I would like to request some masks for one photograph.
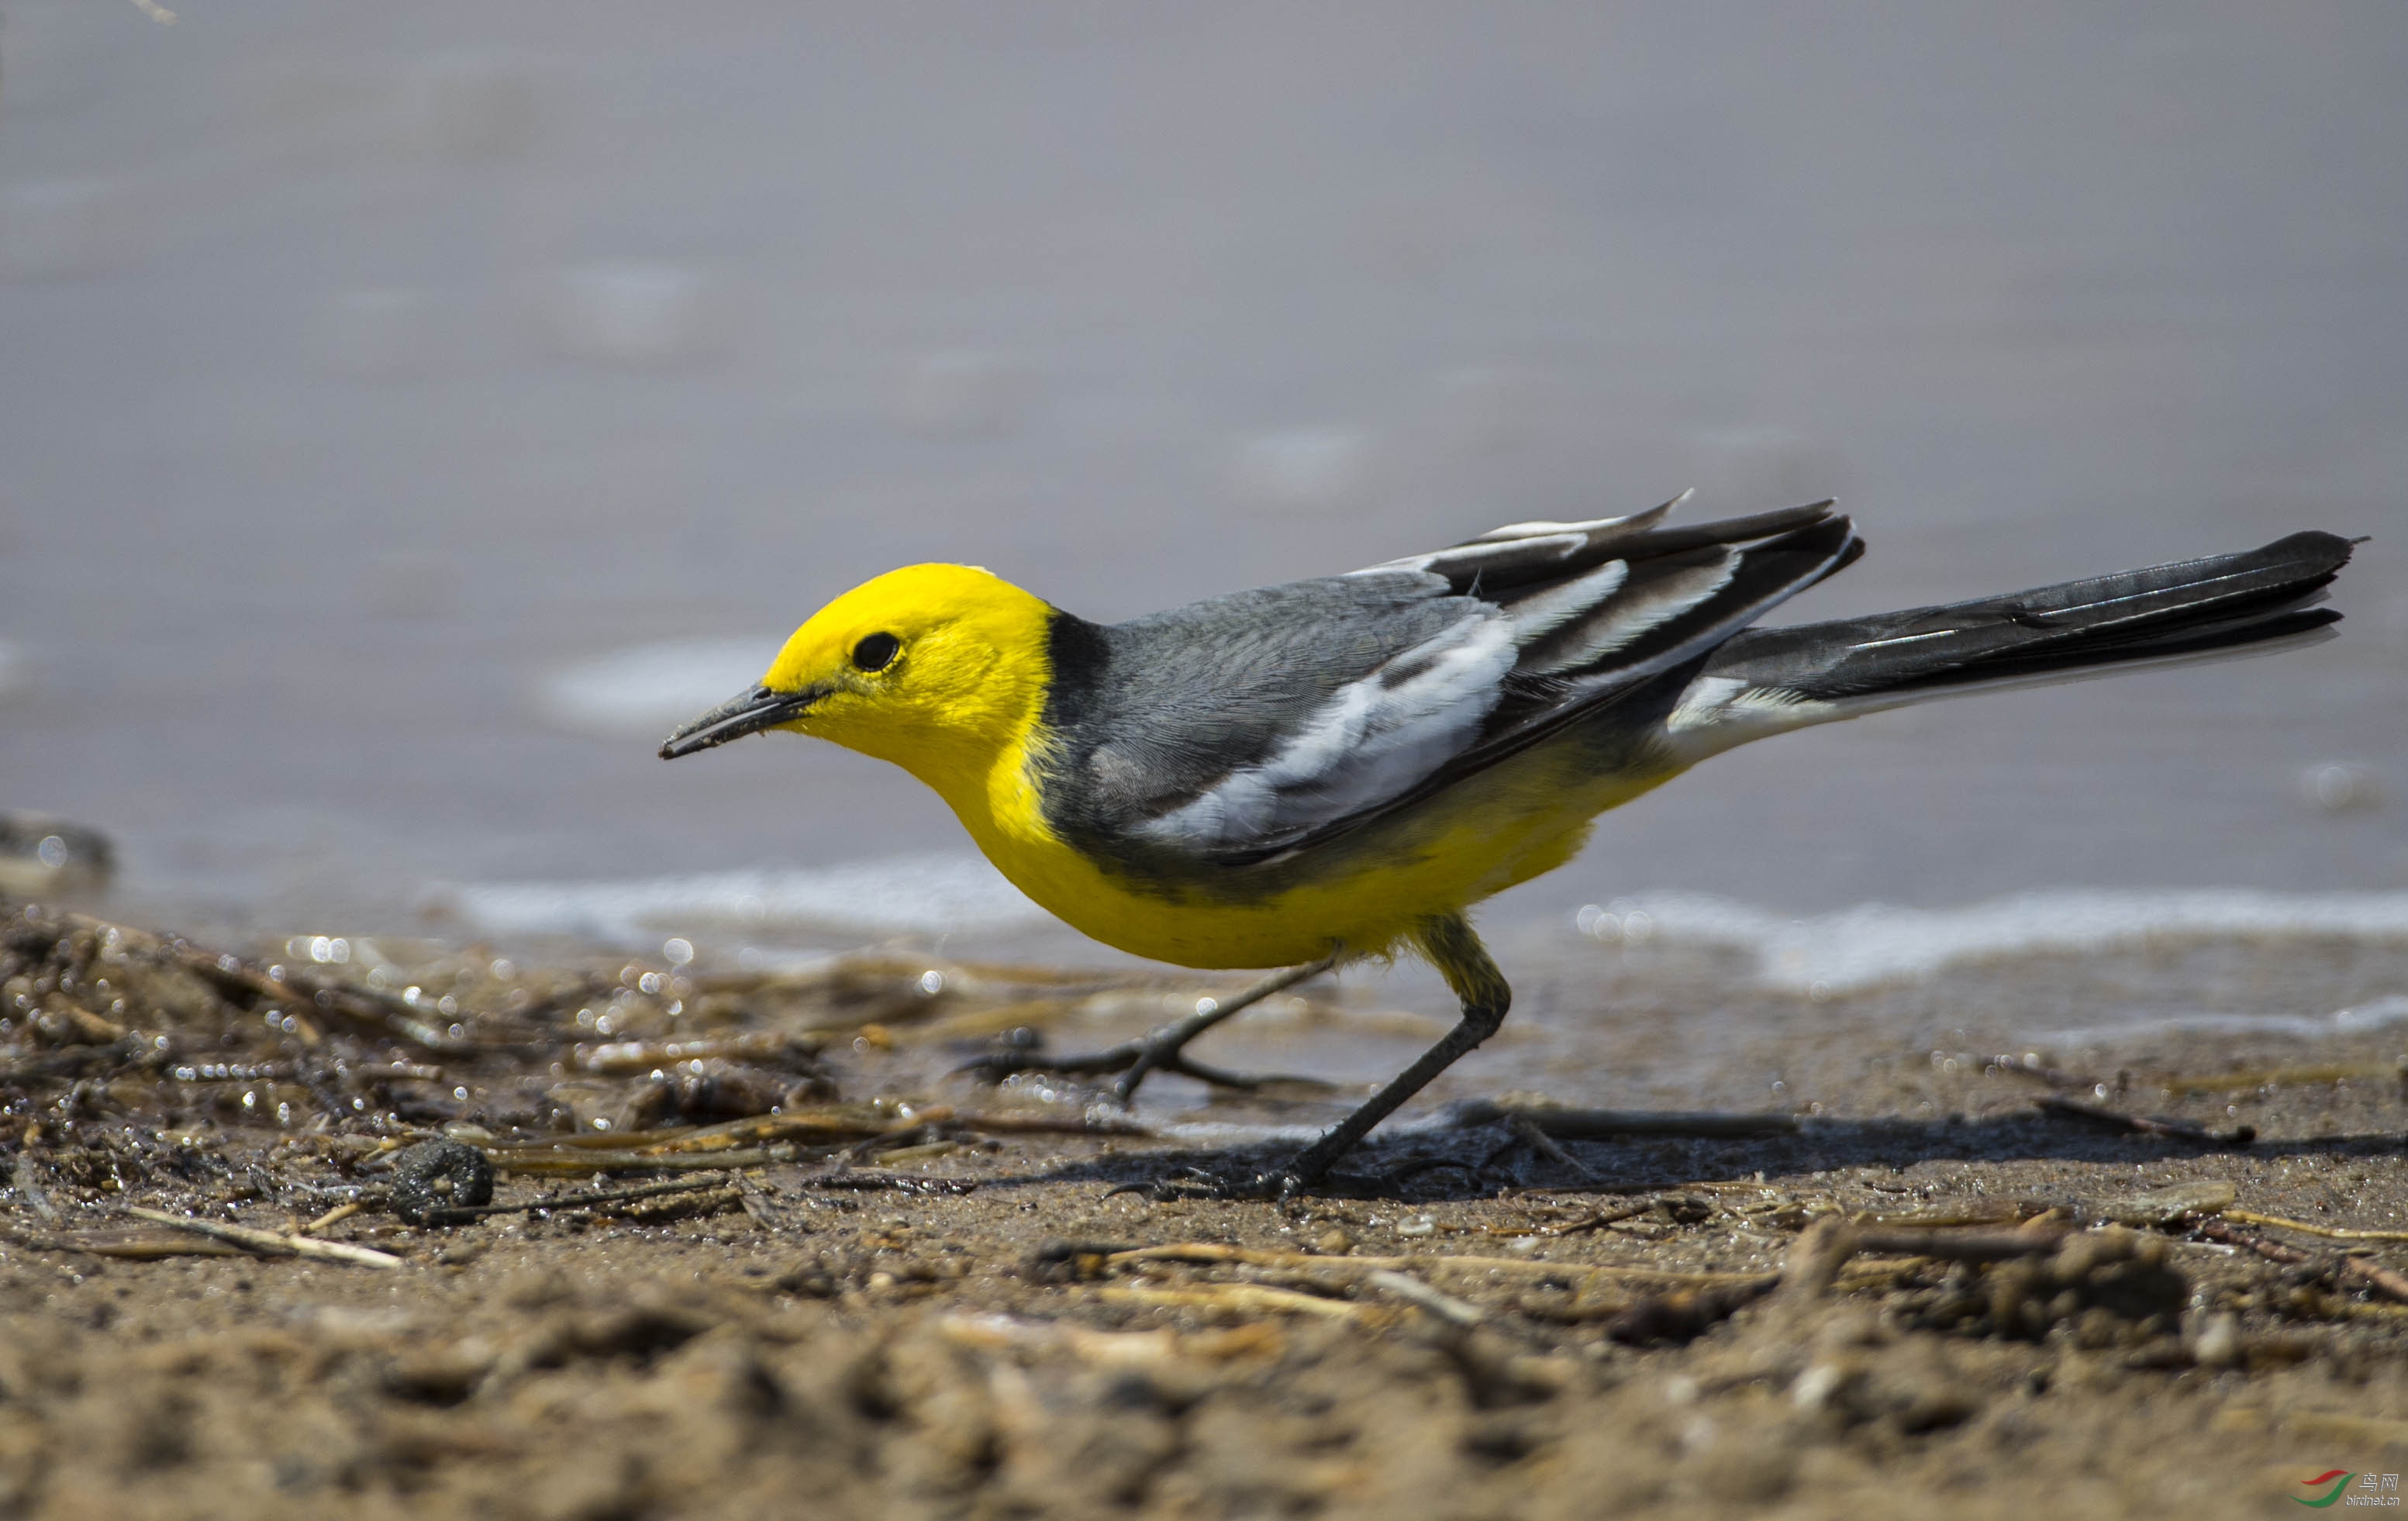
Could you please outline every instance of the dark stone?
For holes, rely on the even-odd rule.
[[[446,1212],[485,1204],[494,1197],[494,1169],[481,1149],[448,1139],[421,1142],[397,1154],[394,1160],[391,1205],[395,1214],[412,1226],[441,1220]]]

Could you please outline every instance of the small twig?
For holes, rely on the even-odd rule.
[[[867,1159],[880,1166],[890,1167],[908,1162],[924,1162],[961,1152],[966,1144],[958,1139],[944,1138],[929,1141],[874,1154]]]
[[[497,1169],[538,1174],[568,1175],[629,1171],[699,1171],[755,1168],[796,1160],[806,1149],[787,1144],[683,1154],[551,1148],[488,1148],[489,1157]]]
[[[2378,1062],[2278,1068],[2214,1074],[2177,1076],[2162,1079],[2158,1085],[2174,1094],[2226,1092],[2269,1086],[2327,1083],[2361,1079],[2400,1079],[2402,1068],[2395,1063]]]
[[[1219,1309],[1244,1312],[1299,1312],[1337,1319],[1358,1319],[1369,1308],[1350,1300],[1326,1299],[1300,1292],[1250,1284],[1218,1284],[1195,1287],[1159,1287],[1148,1285],[1111,1285],[1096,1291],[1104,1301],[1149,1306]]]
[[[998,1113],[954,1113],[950,1123],[962,1128],[993,1134],[1054,1134],[1152,1137],[1154,1130],[1137,1121],[1105,1114],[1068,1119],[1036,1114],[1021,1115]]]
[[[2296,1264],[2310,1261],[2312,1255],[2302,1250],[2238,1230],[2221,1219],[2200,1222],[2194,1232],[2204,1239],[2249,1250],[2271,1260],[2286,1264]]]
[[[2242,1125],[2228,1132],[2213,1132],[2194,1123],[2177,1119],[2129,1115],[2102,1106],[2053,1095],[2035,1099],[2034,1107],[2051,1114],[2084,1120],[2128,1133],[2145,1134],[2214,1146],[2246,1146],[2256,1140],[2255,1126]]]
[[[179,1215],[137,1206],[125,1206],[125,1212],[134,1217],[232,1243],[254,1253],[276,1256],[294,1256],[386,1269],[406,1267],[405,1259],[376,1250]]]
[[[1623,1206],[1616,1210],[1595,1212],[1585,1219],[1558,1225],[1517,1227],[1479,1227],[1482,1233],[1517,1238],[1527,1237],[1553,1238],[1569,1236],[1604,1228],[1617,1223],[1653,1212],[1653,1202]]]
[[[173,1256],[244,1256],[241,1248],[213,1239],[179,1231],[152,1230],[52,1232],[22,1231],[0,1226],[0,1238],[34,1250],[71,1252],[125,1260],[153,1260]]]
[[[622,1144],[662,1152],[705,1151],[719,1147],[785,1141],[818,1143],[834,1143],[889,1134],[918,1126],[953,1120],[955,1112],[949,1106],[926,1106],[907,1110],[883,1104],[835,1103],[750,1116],[711,1126],[654,1133],[649,1141],[624,1140]]]
[[[840,1155],[853,1161],[865,1160],[881,1154],[939,1139],[946,1121],[930,1121],[922,1123],[911,1123],[866,1137],[844,1148]]]
[[[337,1206],[300,1228],[298,1235],[314,1235],[327,1227],[364,1212],[366,1206],[356,1198]]]
[[[817,1053],[824,1043],[824,1040],[780,1031],[762,1031],[724,1038],[683,1041],[627,1041],[576,1045],[571,1052],[573,1064],[580,1069],[606,1075],[640,1073],[691,1060],[776,1061]]]
[[[2283,1228],[2329,1239],[2380,1241],[2408,1241],[2408,1231],[2358,1229],[2329,1227],[2243,1210],[2228,1209],[2223,1212],[2226,1218],[2244,1224]]]
[[[1859,1228],[1933,1228],[1981,1226],[2017,1225],[2057,1211],[2055,1218],[2070,1220],[2071,1212],[2038,1200],[2003,1198],[1994,1197],[1963,1201],[1943,1207],[1894,1213],[1859,1212],[1850,1215],[1852,1223]]]
[[[1567,1167],[1583,1179],[1593,1179],[1598,1174],[1538,1125],[1526,1113],[1515,1112],[1507,1121],[1516,1136],[1536,1153],[1559,1166]]]
[[[1753,1281],[1758,1275],[1724,1272],[1694,1272],[1621,1265],[1572,1263],[1529,1258],[1435,1254],[1415,1256],[1331,1256],[1232,1246],[1215,1242],[1187,1242],[1117,1250],[1106,1256],[1106,1266],[1146,1261],[1174,1261],[1203,1265],[1228,1264],[1342,1271],[1478,1271],[1533,1277],[1584,1276],[1635,1280],[1681,1286],[1714,1286]]]
[[[1487,1318],[1485,1313],[1476,1306],[1448,1295],[1404,1273],[1389,1270],[1375,1270],[1366,1276],[1365,1283],[1405,1300],[1452,1325],[1467,1327],[1480,1324]]]
[[[1875,1228],[1855,1229],[1853,1250],[1857,1253],[1907,1256],[1950,1261],[1985,1262],[2052,1255],[2071,1231],[2063,1229],[1931,1228]]]
[[[2384,1268],[2368,1258],[2360,1257],[2344,1257],[2339,1273],[2343,1279],[2356,1278],[2361,1280],[2393,1299],[2408,1304],[2408,1278],[2396,1271]]]

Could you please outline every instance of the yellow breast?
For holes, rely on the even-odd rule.
[[[1602,777],[1574,742],[1541,745],[1440,794],[1419,808],[1283,861],[1236,868],[1201,868],[1224,879],[1140,880],[1087,857],[1056,834],[1044,818],[1032,755],[1033,722],[977,786],[939,787],[985,855],[1030,898],[1084,934],[1134,954],[1196,968],[1271,968],[1311,962],[1339,946],[1367,954],[1387,951],[1420,919],[1462,909],[1566,863],[1583,845],[1594,816],[1662,782],[1675,768]]]

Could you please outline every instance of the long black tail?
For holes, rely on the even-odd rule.
[[[2212,654],[2313,633],[2340,619],[2337,610],[2311,606],[2350,557],[2355,540],[2311,530],[2295,534],[2257,550],[2149,567],[1964,603],[1776,629],[1750,629],[1724,644],[1700,673],[1773,699],[1837,707],[1834,717],[1961,687],[2042,681],[2095,667]]]

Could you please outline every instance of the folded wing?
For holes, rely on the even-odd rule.
[[[1109,854],[1239,866],[1312,846],[1455,784],[1666,673],[1692,666],[1781,600],[1847,563],[1860,549],[1847,523],[1828,503],[1678,530],[1658,526],[1674,503],[1629,517],[1575,524],[1521,523],[1451,547],[1339,577],[1246,593],[1105,629],[1084,624],[1057,640],[1057,682],[1068,696],[1048,723],[1065,740],[1053,788],[1061,825]]]

